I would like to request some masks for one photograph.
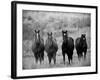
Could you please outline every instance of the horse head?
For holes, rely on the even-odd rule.
[[[80,39],[81,45],[84,45],[84,43],[86,40],[86,34],[81,34],[81,38]]]
[[[62,32],[63,40],[67,40],[68,35],[68,31],[66,30],[67,31],[62,30]]]
[[[35,42],[38,46],[40,43],[40,30],[35,30]]]
[[[86,34],[81,34],[81,40],[84,41],[86,40]]]
[[[48,34],[48,39],[50,39],[51,41],[52,37],[52,32],[48,33],[50,32],[46,33]]]
[[[52,48],[53,42],[52,32],[48,32],[47,35],[48,33],[48,44],[51,45]]]

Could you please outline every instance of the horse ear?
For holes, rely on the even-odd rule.
[[[85,34],[81,34],[81,37],[85,37],[86,35]]]
[[[81,36],[86,36],[86,34],[81,34]]]
[[[34,30],[35,32],[37,31],[35,30]]]
[[[51,34],[52,36],[52,31]]]
[[[84,34],[81,34],[81,38],[83,35]]]
[[[67,29],[66,32],[67,33],[68,33]]]
[[[36,30],[35,28],[35,32],[38,33],[40,32],[40,30]]]
[[[47,34],[48,35],[49,35],[48,31]]]
[[[63,33],[64,33],[63,29],[62,32]]]
[[[83,35],[86,36],[86,34]]]

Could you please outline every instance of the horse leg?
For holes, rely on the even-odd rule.
[[[82,51],[78,51],[79,57],[79,61],[81,61],[82,55],[83,57]]]
[[[42,62],[42,57],[40,55],[40,65]]]
[[[81,57],[83,57],[83,52],[81,52]]]
[[[62,55],[63,53],[63,59],[65,65],[65,53],[63,51]]]
[[[39,59],[35,58],[36,63],[37,65],[38,60]]]
[[[51,64],[51,57],[52,56],[48,55],[49,64]]]
[[[80,54],[80,58],[82,61],[83,57],[83,51],[81,51]]]
[[[54,64],[56,64],[56,54],[55,52],[53,56]]]
[[[84,59],[86,59],[86,52],[84,52]]]
[[[71,55],[71,63],[73,63],[73,55]]]
[[[70,57],[68,55],[68,59],[70,65]]]
[[[73,49],[71,52],[70,60],[71,58],[71,63],[73,63]]]
[[[35,61],[37,65],[38,60],[38,56],[36,54],[35,57]]]
[[[80,53],[81,52],[77,51],[78,60],[80,61]]]
[[[49,64],[51,64],[51,58],[49,58]]]
[[[44,57],[44,53],[42,52],[41,51],[40,58],[40,64],[41,64]]]
[[[70,54],[72,53],[67,53],[69,65],[71,60],[71,55]]]
[[[87,51],[86,49],[84,52],[84,59],[86,59],[86,55]]]
[[[42,59],[44,62],[44,51],[42,54]]]
[[[44,63],[44,51],[42,54],[42,60]]]

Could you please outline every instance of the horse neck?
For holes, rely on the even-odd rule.
[[[53,43],[53,39],[52,38],[50,39],[48,38],[49,43],[52,47]]]
[[[66,38],[62,40],[66,43],[68,43],[68,37],[66,37]]]
[[[36,43],[40,43],[40,35],[36,36],[35,34],[35,41]]]
[[[80,42],[82,46],[85,40],[81,40],[83,39],[81,37]]]

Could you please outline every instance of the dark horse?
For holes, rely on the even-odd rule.
[[[32,51],[33,51],[36,62],[36,64],[39,59],[40,61],[40,65],[41,63],[44,59],[44,41],[40,36],[40,30],[35,30],[35,32],[32,46]]]
[[[72,61],[73,52],[74,48],[74,42],[73,38],[69,37],[68,36],[68,32],[66,31],[62,31],[63,40],[62,47],[62,52],[64,64],[65,64],[65,54],[67,54],[69,63],[70,65],[70,61]]]
[[[52,36],[52,32],[50,33],[48,33],[48,37],[45,44],[45,50],[47,53],[48,58],[49,62],[49,65],[51,63],[51,59],[55,60],[54,61],[54,64],[56,64],[56,53],[58,49],[58,44],[57,46],[56,38],[55,40]]]
[[[84,60],[86,58],[87,48],[86,35],[87,34],[82,34],[81,37],[78,37],[75,42],[76,51],[77,51],[78,58],[80,61],[80,59],[83,55],[84,52]]]

